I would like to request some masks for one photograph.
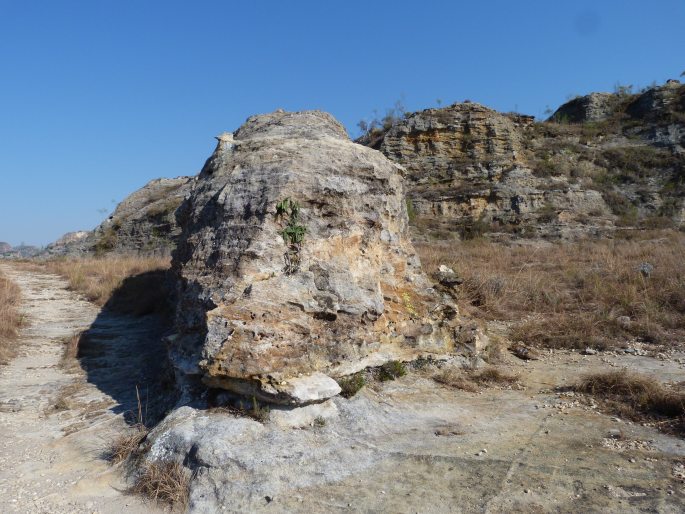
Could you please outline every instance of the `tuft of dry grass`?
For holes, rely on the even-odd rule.
[[[471,376],[471,379],[478,384],[493,385],[510,385],[519,381],[517,377],[503,372],[496,368],[491,367],[483,370],[482,371]]]
[[[191,475],[182,465],[176,462],[162,461],[145,463],[140,470],[130,491],[144,496],[152,500],[164,503],[185,510],[189,499]]]
[[[0,276],[0,365],[8,362],[16,353],[16,347],[13,341],[23,320],[22,316],[19,312],[18,308],[20,301],[20,291],[18,286],[3,276]]]
[[[518,378],[503,372],[496,368],[492,367],[486,368],[477,373],[468,373],[460,371],[452,367],[439,370],[432,378],[437,382],[458,389],[464,390],[468,392],[478,392],[481,386],[510,386],[518,382]]]
[[[418,244],[417,248],[425,268],[432,273],[443,263],[455,270],[465,281],[452,292],[463,311],[476,317],[515,321],[510,338],[544,346],[560,348],[611,347],[632,337],[655,343],[667,343],[685,334],[685,234],[674,231],[642,232],[632,240],[621,239],[554,244],[542,243],[514,246],[506,246],[481,239],[449,245],[437,244]],[[641,262],[653,265],[653,271],[648,277],[638,271]],[[619,323],[618,317],[630,317],[629,323]]]
[[[685,393],[667,388],[656,380],[648,376],[622,369],[622,370],[604,372],[588,375],[582,378],[573,388],[577,391],[592,395],[607,402],[609,409],[625,417],[639,421],[645,418],[663,418],[679,420],[679,432],[685,432]]]
[[[113,464],[117,464],[126,460],[130,457],[137,454],[140,445],[147,436],[150,431],[142,424],[137,424],[113,441],[106,453],[107,459]]]
[[[463,390],[469,392],[476,392],[479,390],[478,386],[467,377],[466,374],[453,368],[447,368],[437,372],[432,378],[437,382],[453,388]]]

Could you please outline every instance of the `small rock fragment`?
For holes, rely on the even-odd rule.
[[[517,357],[523,360],[539,360],[540,357],[538,352],[533,349],[528,347],[521,342],[517,342],[510,346],[509,350]]]

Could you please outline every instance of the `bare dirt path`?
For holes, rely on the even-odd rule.
[[[21,270],[3,263],[0,270],[21,287],[23,300],[22,310],[29,320],[20,336],[22,347],[20,355],[5,367],[0,368],[0,513],[129,513],[157,512],[156,506],[142,503],[138,498],[122,493],[126,486],[118,469],[109,466],[102,456],[108,442],[125,427],[126,399],[98,383],[97,377],[79,367],[66,371],[60,364],[64,338],[85,329],[103,334],[115,320],[103,317],[98,308],[66,290],[66,283],[57,276]],[[140,334],[141,326],[132,328]]]

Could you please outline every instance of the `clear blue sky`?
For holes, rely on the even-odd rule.
[[[214,147],[214,134],[237,128],[249,115],[283,108],[288,110],[321,109],[331,112],[356,136],[356,122],[402,98],[409,111],[469,99],[500,110],[516,110],[541,117],[546,106],[558,107],[570,94],[612,90],[616,82],[641,86],[678,77],[685,68],[685,0],[530,1],[284,1],[214,1],[44,0],[0,0],[0,241],[43,245],[72,230],[93,228],[117,202],[152,178],[196,174]]]

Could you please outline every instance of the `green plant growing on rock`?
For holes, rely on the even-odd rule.
[[[357,394],[366,384],[366,379],[363,372],[359,372],[348,376],[339,378],[337,381],[341,389],[341,397],[350,398]]]
[[[301,260],[300,255],[301,248],[307,228],[299,222],[300,206],[298,202],[287,197],[276,204],[276,217],[286,223],[280,233],[288,247],[284,257],[286,263],[285,268],[286,275],[294,273],[299,269]]]
[[[380,367],[378,373],[378,378],[381,382],[394,380],[403,376],[406,375],[407,372],[405,364],[401,362],[396,360],[392,360],[387,362]]]

